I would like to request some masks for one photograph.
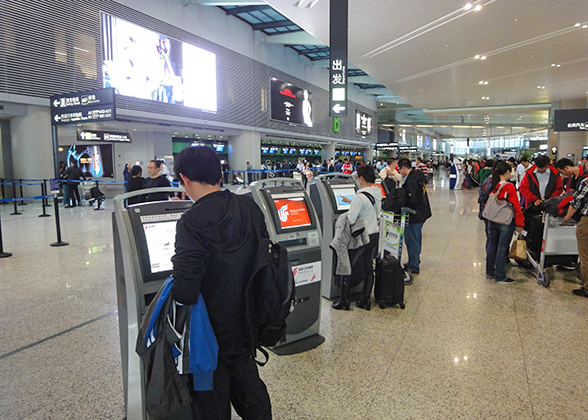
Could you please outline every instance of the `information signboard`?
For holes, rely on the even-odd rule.
[[[53,125],[59,125],[116,120],[115,99],[114,88],[106,88],[104,89],[99,89],[55,95],[50,98],[51,108],[51,121]]]
[[[348,0],[330,0],[330,39],[329,37],[330,49],[329,114],[332,117],[344,117],[348,115],[347,110],[347,96],[348,44]]]

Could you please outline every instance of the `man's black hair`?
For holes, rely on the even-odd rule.
[[[156,160],[151,160],[149,161],[154,163],[156,168],[160,169],[161,167],[162,161]]]
[[[522,157],[520,160],[521,164],[523,162],[528,162],[528,159],[526,157]]]
[[[397,162],[397,166],[400,168],[407,168],[412,170],[412,165],[410,160],[406,158],[402,158]]]
[[[217,185],[221,180],[221,168],[220,159],[215,151],[211,148],[204,146],[197,146],[193,147],[189,147],[183,150],[175,157],[174,164],[175,173],[183,175],[190,180],[211,185]],[[183,183],[180,177],[180,182]]]
[[[573,162],[569,159],[567,158],[563,158],[559,160],[558,160],[555,165],[556,167],[557,168],[561,170],[565,169],[566,166],[574,167],[575,166]]]
[[[514,157],[510,157],[508,160],[509,162],[516,163],[516,159]]]
[[[360,166],[357,170],[357,174],[358,178],[360,176],[364,178],[366,182],[370,183],[374,183],[376,179],[376,177],[375,172],[373,167],[368,165],[364,165],[366,166]]]
[[[550,163],[550,160],[548,156],[544,155],[539,155],[541,156],[537,156],[535,160],[535,164],[537,167],[538,168],[543,168],[547,167]]]
[[[487,159],[484,165],[484,167],[494,168],[492,167],[494,167],[494,163],[495,163],[493,159]]]
[[[134,177],[142,174],[142,167],[138,165],[133,165],[130,171],[130,174]]]

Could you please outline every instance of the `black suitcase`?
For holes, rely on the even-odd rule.
[[[375,298],[381,309],[398,304],[402,310],[406,305],[403,303],[405,282],[404,277],[404,271],[398,260],[393,255],[387,255],[383,259],[377,258],[376,266],[375,291],[374,289]]]

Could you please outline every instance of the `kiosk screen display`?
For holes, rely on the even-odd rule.
[[[143,224],[143,227],[148,251],[151,273],[157,273],[174,269],[171,260],[175,252],[175,243],[176,227],[177,221],[167,221],[169,222],[151,223]]]
[[[274,202],[280,223],[280,227],[283,229],[299,228],[305,226],[310,226],[311,222],[306,202],[302,193],[297,195],[289,194],[272,194],[272,198]]]
[[[335,197],[337,204],[337,211],[348,210],[350,207],[350,202],[344,202],[343,199],[345,197],[352,201],[355,196],[355,188],[351,187],[345,187],[341,188],[333,188],[333,193]]]

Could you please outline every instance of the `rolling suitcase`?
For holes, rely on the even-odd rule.
[[[399,261],[393,256],[389,254],[382,258],[378,258],[376,264],[376,269],[375,288],[374,292],[375,298],[381,309],[398,304],[401,309],[405,309],[404,298],[405,276],[404,271]]]

